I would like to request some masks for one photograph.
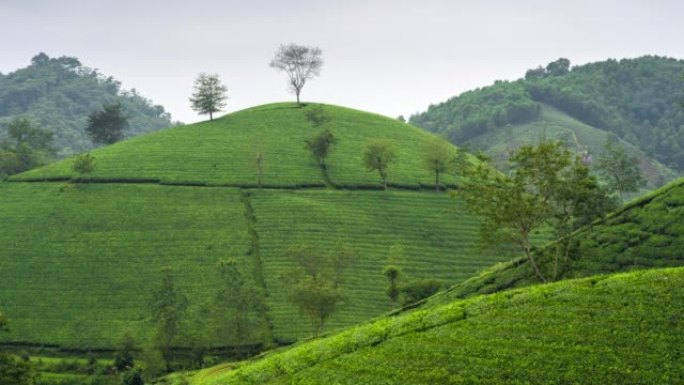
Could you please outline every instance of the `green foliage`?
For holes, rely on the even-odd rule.
[[[115,353],[114,357],[113,366],[118,372],[122,372],[130,370],[134,367],[134,359],[133,354],[136,349],[135,342],[134,338],[130,334],[126,333],[122,338],[120,344]]]
[[[308,317],[311,324],[313,337],[317,337],[332,314],[339,310],[345,298],[340,286],[342,284],[345,272],[358,257],[356,252],[344,243],[340,242],[333,249],[323,252],[307,245],[297,245],[289,247],[286,253],[296,265],[284,274],[283,278],[290,286],[290,298]]]
[[[482,216],[481,235],[484,243],[499,243],[503,241],[511,242],[523,253],[540,280],[556,279],[561,251],[565,250],[564,257],[569,251],[570,237],[579,224],[584,224],[601,215],[609,208],[603,193],[580,159],[572,159],[570,152],[559,142],[542,142],[535,146],[524,146],[510,156],[511,170],[510,174],[502,174],[483,164],[467,169],[465,174],[470,177],[459,192],[464,199],[469,209]],[[569,245],[559,248],[554,269],[550,276],[542,273],[536,260],[530,238],[533,232],[546,226],[553,228],[557,242],[564,241]]]
[[[527,90],[518,82],[507,82],[497,81],[494,86],[488,87],[466,92],[443,103],[429,106],[428,110],[421,114],[412,115],[409,119],[410,123],[440,134],[448,135],[452,142],[461,144],[487,132],[502,128],[509,124],[525,123],[533,120],[538,117],[541,106],[531,98]]]
[[[53,134],[50,132],[35,125],[27,118],[17,118],[6,124],[7,136],[0,144],[0,176],[16,174],[42,165],[46,163],[54,157],[54,150],[52,146]]]
[[[249,280],[236,259],[232,258],[228,260],[222,260],[218,262],[219,285],[214,302],[214,310],[219,315],[219,319],[223,321],[218,334],[224,343],[240,346],[251,341],[253,337],[256,322],[250,322],[250,315],[263,311],[264,306],[260,294],[251,280]]]
[[[326,170],[325,160],[327,157],[330,150],[331,146],[337,143],[337,139],[331,131],[327,129],[325,129],[310,139],[305,140],[306,147],[311,153],[314,157],[322,169]]]
[[[684,222],[684,178],[632,202],[604,219],[584,227],[575,232],[568,253],[567,266],[558,272],[558,278],[571,278],[659,267],[684,266],[684,257],[681,252],[684,247],[684,241],[681,236],[683,229],[679,224]],[[463,282],[452,287],[444,294],[430,299],[431,304],[442,304],[457,298],[462,298],[535,284],[539,282],[527,261],[521,258],[508,262],[498,264]],[[538,251],[538,260],[541,271],[547,274],[553,273],[557,244],[552,244]]]
[[[464,93],[438,105],[430,106],[426,112],[412,116],[410,122],[434,132],[445,133],[456,143],[475,140],[485,134],[504,130],[507,124],[514,125],[536,121],[542,123],[544,118],[538,115],[540,104],[552,106],[588,125],[610,132],[640,149],[666,166],[679,170],[684,169],[684,111],[679,107],[684,95],[680,82],[676,81],[684,70],[684,61],[656,56],[645,56],[637,59],[610,60],[573,67],[569,72],[569,61],[561,58],[545,67],[528,71],[524,80],[512,82],[496,82],[491,86]]]
[[[23,385],[35,385],[37,378],[37,376],[33,367],[28,361],[8,353],[0,352],[0,384]]]
[[[188,297],[178,289],[174,276],[170,267],[167,267],[162,270],[162,280],[161,284],[152,296],[150,307],[152,318],[155,323],[155,340],[157,348],[161,351],[165,361],[167,369],[171,370],[171,350],[181,332],[181,324],[185,320],[188,303]]]
[[[319,105],[313,105],[315,106],[305,109],[304,114],[307,120],[311,123],[313,127],[320,127],[326,124],[332,120],[331,116],[323,106]]]
[[[92,173],[95,169],[95,159],[90,153],[86,153],[78,156],[75,161],[73,165],[73,169],[78,173],[83,176]]]
[[[54,134],[54,146],[60,158],[89,150],[94,146],[85,132],[87,116],[95,109],[107,104],[121,103],[129,118],[130,126],[128,136],[134,136],[172,125],[169,115],[162,106],[156,105],[142,96],[135,90],[123,90],[119,81],[101,74],[97,70],[83,66],[76,58],[70,57],[51,58],[41,53],[33,58],[32,62],[29,66],[0,77],[0,123],[6,123],[18,117],[25,117]]]
[[[628,155],[623,147],[608,140],[606,143],[606,151],[601,156],[597,165],[597,169],[599,173],[607,183],[608,189],[612,192],[618,192],[621,201],[624,201],[624,192],[636,192],[645,182],[641,175],[637,159]]]
[[[396,152],[392,143],[386,140],[376,139],[369,142],[364,149],[363,158],[364,166],[370,171],[377,171],[379,174],[384,186],[386,191],[388,187],[387,177],[388,179],[388,168],[390,164],[392,164],[396,156]]]
[[[137,367],[126,372],[122,376],[122,385],[144,385],[144,381],[143,379],[141,370]]]
[[[190,99],[191,105],[194,110],[201,114],[210,114],[210,120],[213,120],[213,113],[221,111],[225,107],[226,103],[225,103],[227,88],[221,83],[217,74],[212,74],[200,73],[194,84],[194,91]]]
[[[423,155],[424,165],[427,170],[434,173],[435,177],[435,187],[436,191],[439,191],[440,181],[440,174],[448,172],[453,169],[455,161],[455,152],[453,146],[451,146],[446,142],[437,138],[433,138],[425,143],[423,149],[424,153]]]
[[[393,303],[396,303],[399,297],[400,293],[398,282],[401,276],[401,269],[394,265],[388,265],[383,268],[383,275],[387,278],[388,284],[386,291],[387,295]]]
[[[629,384],[681,382],[684,378],[684,364],[680,358],[684,351],[684,325],[681,321],[679,297],[684,294],[684,268],[655,270],[566,281],[453,302],[436,307],[378,319],[317,340],[305,342],[251,361],[232,370],[211,369],[196,381],[196,385],[239,384],[305,384],[322,383],[345,384],[416,384],[439,383],[459,384],[548,383],[612,383]]]
[[[200,184],[248,187],[256,186],[255,170],[256,146],[262,156],[261,187],[325,186],[327,182],[318,165],[310,160],[310,153],[303,145],[304,141],[311,138],[311,128],[303,114],[310,106],[302,108],[293,103],[281,103],[256,107],[236,112],[215,120],[161,131],[90,152],[97,160],[97,169],[91,174],[94,181],[157,181],[170,184]],[[433,176],[425,172],[419,144],[433,136],[423,130],[382,116],[330,105],[321,105],[331,116],[335,122],[334,134],[338,142],[326,159],[327,173],[333,185],[347,187],[382,187],[376,172],[366,171],[363,166],[362,149],[367,142],[377,137],[385,138],[396,145],[396,156],[402,160],[392,166],[392,184],[413,188],[433,184]],[[72,169],[74,159],[68,159],[12,178],[15,180],[38,180],[79,177]],[[458,179],[451,175],[442,175],[442,184],[453,186]]]
[[[121,103],[103,105],[101,109],[91,112],[88,116],[85,130],[88,134],[94,143],[103,144],[112,144],[125,138],[126,134],[125,131],[129,125],[128,117],[124,114]]]
[[[403,305],[411,304],[423,299],[431,296],[444,287],[444,282],[436,279],[426,278],[427,279],[413,280],[408,282],[400,287],[399,289],[402,299]]]

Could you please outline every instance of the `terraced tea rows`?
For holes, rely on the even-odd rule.
[[[209,369],[194,376],[193,385],[266,384],[305,384],[320,383],[343,384],[482,384],[517,383],[607,383],[616,384],[679,383],[684,381],[684,323],[682,319],[680,299],[684,296],[684,267],[572,280],[464,300],[395,317],[387,317],[346,330],[326,338],[307,342],[245,362],[235,370]]]

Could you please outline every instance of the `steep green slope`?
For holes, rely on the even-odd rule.
[[[506,257],[499,255],[482,255],[474,246],[479,222],[444,192],[434,193],[431,173],[422,167],[422,142],[434,137],[414,127],[378,115],[332,106],[322,106],[333,117],[328,126],[340,139],[326,163],[333,186],[323,178],[320,168],[304,148],[304,139],[318,132],[303,116],[307,108],[288,103],[255,107],[209,122],[164,130],[93,151],[97,166],[91,181],[73,175],[71,159],[13,177],[12,181],[0,183],[0,242],[8,247],[0,248],[0,306],[13,322],[12,333],[1,337],[4,342],[111,348],[126,331],[143,340],[150,336],[151,320],[149,305],[152,289],[161,283],[161,267],[172,266],[181,289],[188,293],[194,317],[204,318],[209,330],[221,323],[211,312],[218,274],[216,264],[221,259],[236,258],[253,284],[261,287],[270,310],[252,317],[254,329],[250,342],[258,343],[264,340],[291,341],[309,334],[309,323],[287,299],[281,273],[293,264],[285,255],[289,246],[303,244],[325,250],[340,240],[358,249],[359,259],[353,266],[343,286],[348,298],[347,305],[329,321],[330,328],[350,325],[387,311],[392,307],[384,292],[386,281],[382,274],[391,246],[400,245],[405,251],[399,263],[410,279],[436,277],[451,285]],[[362,168],[361,155],[366,140],[380,137],[396,143],[397,162],[390,170],[390,180],[396,187],[384,192],[378,176]],[[264,151],[263,188],[256,188],[256,170],[253,166],[255,146]],[[212,338],[210,345],[225,345],[231,342]],[[449,175],[444,180],[451,185],[459,180]],[[186,338],[179,345],[193,343]]]
[[[330,129],[338,139],[338,144],[333,147],[327,163],[330,179],[335,185],[380,186],[380,179],[376,172],[365,171],[362,161],[362,154],[365,143],[372,139],[381,138],[389,140],[397,150],[396,160],[389,168],[389,182],[393,184],[417,188],[421,184],[433,184],[433,175],[422,166],[422,143],[433,137],[414,127],[382,116],[335,106],[319,105],[332,119],[322,127],[314,128],[303,113],[315,105],[303,107],[291,102],[262,106],[235,112],[213,121],[165,130],[93,151],[98,166],[92,176],[95,181],[158,181],[164,183],[178,183],[238,186],[256,186],[258,179],[257,154],[262,153],[262,184],[270,187],[325,186],[325,180],[319,167],[304,145],[304,141],[326,128]],[[13,180],[69,179],[77,176],[72,169],[73,158],[14,177]],[[454,177],[445,176],[444,183],[455,183]]]
[[[621,210],[594,224],[587,228],[582,228],[574,235],[575,244],[561,274],[561,278],[571,278],[616,272],[658,267],[684,266],[684,179],[680,179],[664,187],[629,203]],[[534,284],[538,282],[529,264],[521,259],[498,264],[430,299],[429,304],[440,304],[460,298]],[[538,258],[541,268],[551,270],[553,262],[553,246],[542,251]]]
[[[127,135],[131,137],[172,125],[170,116],[163,108],[138,94],[135,90],[129,91],[121,89],[121,83],[111,77],[107,77],[94,69],[83,66],[78,59],[71,57],[51,58],[42,53],[33,57],[29,66],[4,75],[0,73],[0,138],[4,133],[4,124],[19,116],[28,117],[35,123],[54,133],[54,143],[60,158],[92,148],[93,144],[85,132],[88,114],[100,108],[104,104],[121,103],[130,123]]]
[[[544,106],[550,106],[563,113],[564,117],[556,113],[550,128],[558,124],[564,131],[571,130],[578,131],[578,127],[594,127],[594,134],[581,140],[580,144],[596,152],[596,146],[604,143],[607,133],[611,133],[631,144],[652,159],[648,160],[642,155],[638,156],[643,166],[647,163],[658,164],[659,175],[650,178],[654,187],[670,180],[672,173],[665,165],[680,175],[684,167],[684,110],[680,107],[684,96],[684,82],[680,79],[684,69],[684,61],[660,57],[646,56],[635,59],[611,60],[569,68],[569,61],[559,60],[544,68],[529,71],[525,78],[511,82],[499,80],[490,86],[463,93],[442,103],[430,106],[427,111],[411,116],[410,123],[450,138],[457,146],[470,143],[475,147],[506,157],[496,148],[505,143],[500,137],[524,135],[526,125],[544,127],[547,123],[548,111]],[[643,173],[652,174],[652,169],[645,167]]]
[[[408,384],[591,383],[614,384],[675,383],[684,382],[684,326],[681,309],[681,299],[684,294],[684,267],[573,280],[463,300],[397,317],[385,317],[321,339],[299,344],[294,347],[245,362],[236,368],[218,367],[198,373],[193,380],[193,385],[262,384]]]
[[[508,156],[511,152],[525,144],[533,144],[542,139],[562,141],[576,153],[587,153],[591,155],[591,160],[595,163],[605,151],[605,145],[608,133],[604,131],[583,123],[560,111],[545,104],[541,104],[539,118],[527,123],[510,125],[501,130],[489,131],[473,139],[469,142],[472,147],[484,150],[486,154],[494,159],[499,168],[505,169]],[[637,159],[643,175],[651,188],[662,185],[676,178],[678,174],[646,154],[632,144],[616,138],[617,142],[626,149],[628,155]]]

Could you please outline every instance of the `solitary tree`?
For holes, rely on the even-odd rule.
[[[88,175],[94,171],[95,167],[95,160],[94,156],[90,155],[90,153],[86,153],[78,156],[75,161],[73,165],[73,170],[80,174],[82,177]]]
[[[325,129],[310,139],[305,139],[306,147],[312,154],[320,166],[324,171],[326,168],[325,160],[329,153],[331,146],[337,143],[337,139],[334,135],[329,129]]]
[[[239,268],[237,261],[233,259],[219,261],[218,265],[218,269],[220,281],[215,300],[216,309],[219,313],[221,319],[225,320],[225,324],[221,325],[221,329],[220,333],[221,337],[229,342],[234,344],[237,349],[249,339],[251,331],[249,317],[252,311],[258,310],[262,303],[255,286],[251,285]]]
[[[604,153],[600,156],[597,166],[598,172],[607,184],[610,191],[618,193],[620,201],[624,201],[624,192],[635,192],[646,183],[640,172],[638,159],[628,155],[623,147],[607,139],[604,149]]]
[[[385,191],[388,189],[387,176],[388,178],[388,167],[395,158],[395,153],[394,148],[391,143],[385,140],[377,139],[368,143],[363,153],[363,162],[368,171],[378,171],[383,183]]]
[[[329,317],[339,309],[345,298],[340,287],[345,272],[357,256],[356,252],[351,248],[340,242],[334,249],[326,253],[307,245],[296,245],[289,248],[287,253],[296,266],[286,272],[283,277],[290,287],[290,298],[310,319],[313,336],[318,336]]]
[[[194,91],[190,99],[192,108],[200,114],[210,114],[210,120],[213,120],[213,113],[221,111],[225,106],[227,88],[221,84],[220,80],[217,74],[212,74],[200,73],[194,84]]]
[[[155,339],[156,345],[162,354],[167,370],[171,370],[171,350],[175,342],[181,331],[181,323],[185,319],[188,302],[187,298],[184,294],[180,292],[176,285],[174,276],[170,268],[167,267],[162,270],[162,281],[160,286],[154,291],[150,305],[152,313],[152,318],[155,323]]]
[[[425,143],[423,150],[423,155],[424,165],[426,169],[434,173],[435,177],[435,187],[436,191],[439,191],[440,179],[441,174],[448,171],[453,167],[455,160],[453,149],[448,143],[443,140],[437,138],[433,138]]]
[[[94,111],[88,116],[86,131],[95,143],[104,144],[111,144],[122,140],[125,136],[125,131],[129,124],[127,116],[123,112],[121,103],[111,104],[103,105],[102,109]]]
[[[308,80],[314,77],[319,76],[323,61],[321,57],[322,51],[317,47],[302,46],[293,44],[281,45],[271,62],[270,66],[286,73],[289,78],[289,85],[290,89],[296,96],[298,105],[300,103],[300,92]]]

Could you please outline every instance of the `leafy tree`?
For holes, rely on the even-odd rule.
[[[89,153],[85,153],[78,156],[75,161],[73,165],[73,170],[81,175],[82,177],[91,173],[95,170],[95,157]]]
[[[412,280],[399,288],[403,298],[403,305],[406,305],[417,302],[434,294],[444,287],[444,283],[441,281],[436,279],[428,278],[429,279]]]
[[[210,120],[213,120],[213,113],[221,111],[226,105],[225,101],[227,97],[226,95],[227,89],[221,82],[217,74],[212,74],[200,73],[194,84],[194,91],[190,99],[192,108],[200,114],[210,114]]]
[[[227,324],[221,327],[225,332],[221,334],[224,339],[228,339],[232,343],[238,348],[248,341],[252,332],[251,325],[249,317],[252,312],[260,309],[263,305],[257,289],[252,285],[248,281],[240,270],[236,259],[220,260],[218,264],[218,269],[220,281],[219,288],[215,298],[215,307],[221,314],[221,319],[227,320]]]
[[[386,290],[387,295],[393,303],[397,302],[400,292],[398,282],[401,275],[401,271],[399,267],[395,265],[388,265],[383,268],[383,275],[387,278],[388,282],[388,286]]]
[[[340,287],[344,277],[344,273],[357,257],[356,251],[343,243],[339,243],[334,249],[327,253],[306,245],[297,245],[289,247],[287,254],[296,266],[285,273],[283,277],[290,287],[290,299],[308,316],[311,323],[313,337],[318,336],[328,318],[340,308],[345,298]]]
[[[379,174],[384,186],[384,190],[388,190],[388,184],[387,180],[388,174],[388,167],[394,160],[396,156],[395,150],[391,143],[385,140],[377,139],[368,143],[365,148],[363,154],[363,161],[367,170],[372,171],[378,171]]]
[[[82,65],[77,58],[69,57],[58,57],[52,58],[42,53],[34,57],[30,65],[0,77],[0,115],[4,121],[10,121],[18,117],[26,117],[39,126],[47,128],[54,133],[53,146],[58,159],[88,151],[93,147],[93,143],[85,132],[85,121],[93,109],[104,104],[121,103],[129,118],[131,128],[127,131],[128,136],[134,136],[173,125],[171,117],[163,108],[140,95],[135,89],[129,90],[122,89],[120,82],[93,69]],[[0,136],[4,133],[0,130]]]
[[[337,143],[337,139],[334,135],[329,129],[325,129],[310,139],[305,139],[306,147],[312,154],[320,166],[324,171],[326,168],[325,160],[329,153],[331,146]]]
[[[600,157],[596,167],[598,172],[607,183],[608,189],[613,192],[618,192],[619,197],[621,202],[624,202],[624,192],[636,192],[645,182],[640,172],[638,159],[628,155],[623,147],[607,139],[604,147],[605,151]]]
[[[16,118],[9,122],[6,126],[8,137],[0,143],[0,175],[10,175],[25,171],[45,164],[54,157],[54,150],[52,146],[53,134],[49,131],[41,128],[35,125],[27,118]]]
[[[94,111],[88,115],[86,130],[93,142],[101,144],[112,144],[122,140],[125,136],[125,131],[129,124],[128,117],[124,114],[122,104],[118,103],[102,105],[102,109]]]
[[[305,118],[315,127],[319,127],[331,121],[333,119],[328,112],[320,105],[316,105],[311,108],[305,109],[304,114]]]
[[[135,345],[135,341],[130,334],[125,334],[122,338],[121,342],[114,355],[114,359],[113,366],[118,372],[122,372],[130,370],[134,367],[134,359],[133,354],[136,349]]]
[[[123,385],[144,385],[144,381],[142,375],[142,370],[139,368],[134,368],[129,370],[123,374],[122,381]]]
[[[155,324],[155,338],[156,346],[162,354],[167,370],[171,370],[171,358],[172,348],[178,336],[180,335],[182,322],[186,317],[186,312],[188,305],[188,299],[177,287],[171,268],[167,267],[162,270],[162,280],[161,284],[153,293],[150,305],[153,320]]]
[[[0,384],[25,385],[31,385],[35,384],[37,380],[37,376],[33,367],[28,360],[23,359],[11,354],[4,352],[0,352]],[[7,321],[3,314],[0,311],[0,331],[7,331]]]
[[[270,63],[271,67],[284,72],[288,75],[290,89],[296,96],[298,105],[300,103],[300,93],[307,81],[319,75],[323,62],[321,57],[322,51],[317,47],[302,46],[293,44],[281,45],[275,56]]]
[[[469,209],[483,218],[481,226],[481,237],[484,242],[497,244],[503,241],[510,242],[519,247],[532,267],[537,277],[544,282],[557,276],[561,250],[567,256],[574,230],[579,224],[587,222],[610,208],[605,196],[583,162],[577,158],[573,158],[569,151],[559,142],[542,142],[535,146],[525,145],[510,156],[511,170],[509,174],[501,174],[485,163],[470,167],[466,172],[467,179],[459,192]],[[557,243],[567,245],[558,249],[551,273],[542,271],[536,259],[530,239],[532,232],[543,227],[551,227],[554,231]]]
[[[433,138],[424,144],[423,151],[423,159],[425,168],[435,174],[435,187],[436,191],[439,191],[440,174],[447,172],[454,166],[455,159],[453,149],[453,147],[446,142],[438,138]]]

